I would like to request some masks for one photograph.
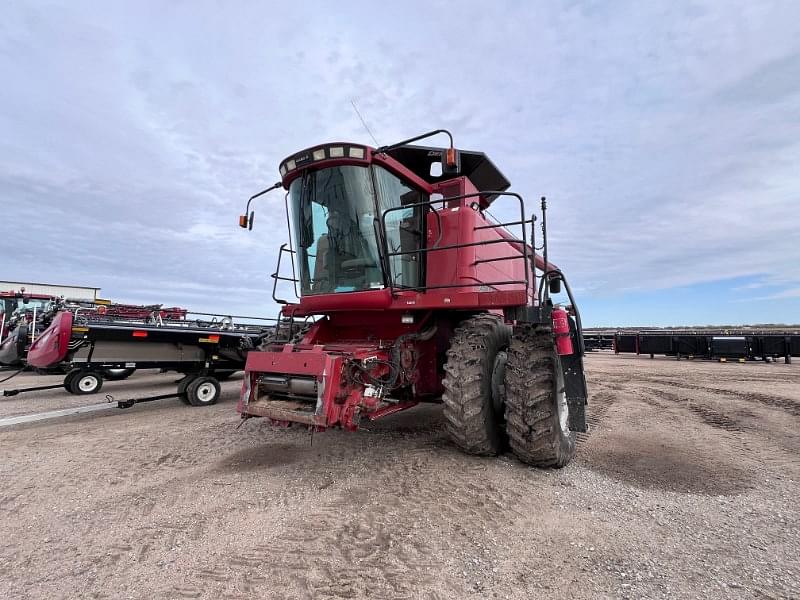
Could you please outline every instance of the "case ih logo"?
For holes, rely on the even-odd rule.
[[[303,154],[299,155],[295,158],[295,162],[296,164],[300,164],[306,162],[310,160],[310,156],[307,152]]]

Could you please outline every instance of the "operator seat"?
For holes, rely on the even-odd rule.
[[[327,233],[320,236],[317,242],[316,257],[314,268],[314,283],[313,288],[315,292],[335,292],[339,286],[346,288],[351,287],[357,290],[365,289],[366,269],[348,270],[342,266],[348,261],[355,261],[361,258],[353,253],[338,246],[334,248],[331,243],[331,236]]]

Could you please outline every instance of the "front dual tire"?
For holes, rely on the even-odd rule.
[[[568,428],[569,410],[565,393],[563,372],[550,327],[520,323],[512,330],[497,315],[481,314],[464,321],[456,330],[447,353],[443,393],[445,425],[450,438],[457,447],[470,454],[487,456],[496,455],[510,448],[521,461],[534,466],[560,468],[571,462],[576,450],[576,436]]]

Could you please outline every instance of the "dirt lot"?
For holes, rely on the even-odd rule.
[[[334,431],[312,437],[301,429],[274,429],[253,419],[238,430],[234,406],[241,380],[226,382],[223,403],[207,409],[189,408],[175,400],[0,429],[0,598],[401,598],[800,597],[800,365],[712,363],[595,355],[589,357],[591,433],[581,437],[577,460],[561,472],[529,469],[508,456],[486,460],[462,455],[445,440],[439,407],[424,407],[371,424],[358,434]],[[101,402],[103,395],[78,398],[56,391],[0,400],[0,417]],[[128,382],[108,383],[103,391],[119,396],[170,392],[175,375],[136,374]],[[15,381],[27,385],[47,378],[20,375]]]

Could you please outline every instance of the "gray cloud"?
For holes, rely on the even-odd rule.
[[[589,298],[616,290],[644,290],[743,277],[782,287],[773,294],[791,298],[800,283],[797,243],[800,148],[800,11],[794,3],[680,6],[669,3],[515,5],[478,3],[362,4],[286,6],[281,12],[255,3],[232,10],[212,4],[151,4],[98,8],[94,5],[8,7],[0,31],[0,71],[6,88],[0,99],[0,192],[5,211],[0,231],[3,278],[79,281],[103,287],[107,295],[134,300],[189,304],[198,308],[272,314],[269,279],[278,247],[286,238],[282,196],[276,193],[257,204],[257,227],[249,236],[235,227],[236,216],[249,195],[276,180],[278,160],[300,148],[334,139],[369,140],[349,102],[354,97],[381,144],[438,126],[452,128],[461,147],[485,150],[531,201],[544,193],[551,198],[552,254]]]

